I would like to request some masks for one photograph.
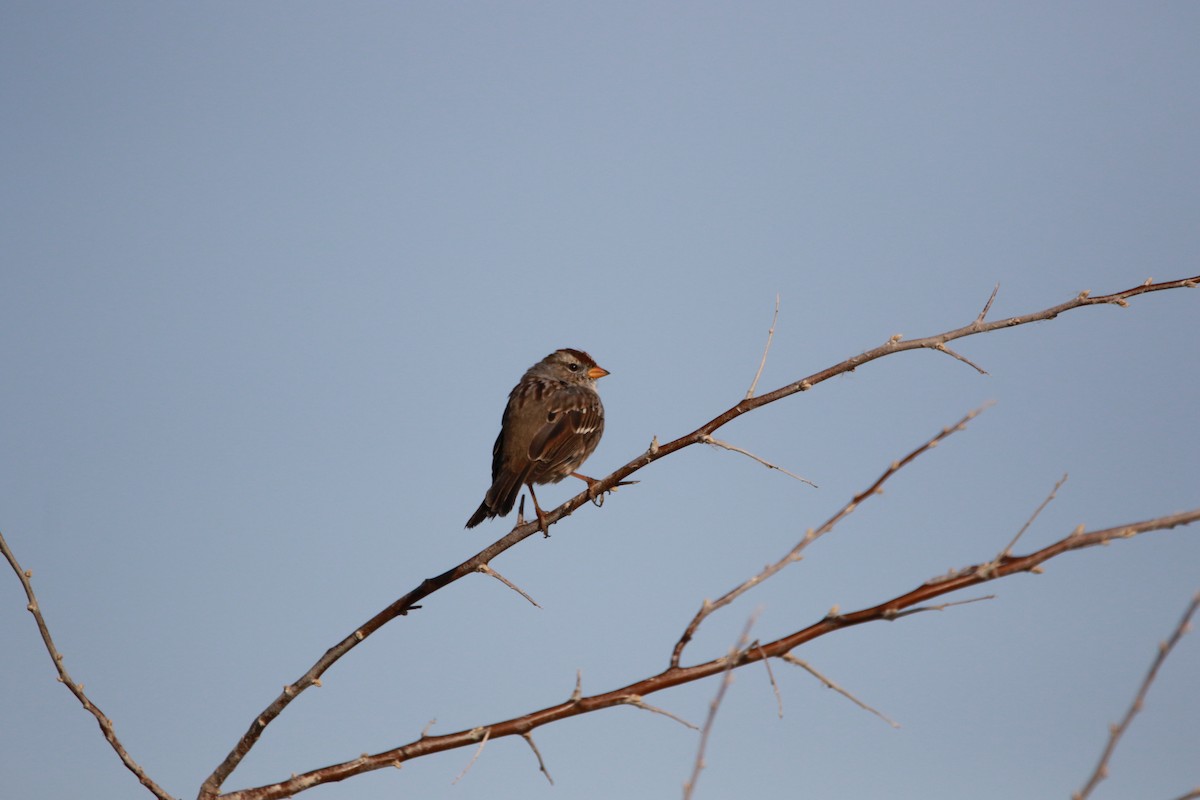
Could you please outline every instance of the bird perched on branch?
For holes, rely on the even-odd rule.
[[[595,386],[596,380],[609,374],[585,352],[569,348],[555,351],[530,368],[512,390],[502,420],[501,429],[493,447],[492,483],[479,507],[465,525],[470,528],[489,518],[507,515],[512,509],[522,486],[528,487],[542,531],[546,531],[545,517],[533,491],[533,484],[556,483],[568,476],[580,478],[591,486],[596,481],[576,471],[598,446],[604,427],[604,410]]]

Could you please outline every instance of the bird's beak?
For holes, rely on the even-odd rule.
[[[608,371],[598,366],[591,367],[587,373],[588,377],[594,380],[601,378],[610,374]]]

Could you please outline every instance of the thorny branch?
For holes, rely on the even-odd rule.
[[[982,412],[986,406],[970,412],[955,424],[946,428],[898,461],[892,463],[872,485],[855,496],[817,529],[809,529],[801,540],[785,555],[714,601],[706,600],[686,628],[673,650],[670,664],[675,667],[679,666],[683,651],[703,621],[715,611],[728,605],[755,586],[760,584],[792,563],[801,560],[803,550],[815,540],[830,531],[867,499],[880,493],[884,483],[901,469],[954,433],[964,429],[967,423]]]
[[[710,702],[708,714],[700,735],[700,739],[690,778],[685,782],[683,796],[684,800],[692,798],[700,774],[706,765],[705,757],[708,741],[715,724],[716,716],[724,697],[733,681],[733,670],[736,666],[738,655],[746,648],[751,630],[758,616],[757,611],[747,621],[737,643],[729,651],[726,658],[727,662],[721,681],[715,696]]]
[[[1108,742],[1093,773],[1083,788],[1072,795],[1072,800],[1086,800],[1094,789],[1108,774],[1108,764],[1121,737],[1128,728],[1134,716],[1142,709],[1145,698],[1161,667],[1172,650],[1190,627],[1191,620],[1200,606],[1200,591],[1193,596],[1185,612],[1169,638],[1159,644],[1157,654],[1134,699],[1120,723],[1111,726]]]
[[[547,527],[575,511],[594,497],[613,490],[640,469],[681,449],[701,443],[726,424],[744,414],[797,393],[883,357],[908,350],[931,349],[950,354],[981,371],[980,367],[947,348],[948,341],[1053,318],[1067,311],[1086,306],[1110,304],[1127,307],[1129,299],[1146,293],[1200,285],[1200,276],[1159,283],[1146,282],[1129,290],[1093,297],[1086,290],[1070,300],[1044,310],[985,323],[995,292],[975,320],[965,326],[927,337],[905,340],[897,334],[881,345],[763,395],[746,398],[692,432],[661,445],[656,438],[649,449],[545,515]],[[465,561],[420,583],[328,649],[303,675],[288,685],[251,723],[248,729],[199,789],[199,800],[211,800],[219,795],[223,783],[255,745],[265,729],[307,688],[320,685],[321,675],[348,652],[393,619],[419,608],[419,601],[472,572],[541,529],[537,521],[525,522],[518,516],[518,523],[509,533]],[[778,656],[809,639],[846,626],[895,615],[910,605],[962,587],[1033,568],[1036,564],[1061,553],[1116,538],[1191,522],[1194,518],[1184,514],[1085,535],[1076,535],[1022,558],[1003,557],[956,576],[941,578],[880,606],[845,616],[831,615],[816,625],[743,655],[740,664]],[[423,738],[401,748],[314,771],[268,787],[233,792],[223,796],[233,798],[285,797],[319,783],[341,780],[357,773],[392,765],[428,752],[438,752],[478,741],[466,733]],[[493,726],[488,729],[492,738],[523,733],[550,721],[629,700],[628,689],[589,698],[577,697],[567,704],[520,718],[521,730]],[[67,676],[39,612],[33,612],[64,683],[98,721],[104,734],[128,768],[161,800],[171,797],[147,778],[116,739],[111,723]],[[652,692],[712,674],[710,662],[685,669],[674,664],[660,675],[632,685]],[[5,553],[30,595],[31,611],[37,608],[28,581],[5,544]]]
[[[1070,300],[1043,310],[991,322],[984,322],[996,293],[995,289],[982,311],[972,322],[959,328],[922,338],[905,340],[895,335],[882,345],[763,395],[743,400],[690,433],[664,444],[657,444],[544,516],[547,527],[573,512],[592,498],[615,488],[631,475],[648,465],[686,447],[703,442],[704,438],[738,417],[765,405],[810,389],[817,384],[854,370],[867,363],[906,350],[944,348],[946,342],[969,336],[1055,318],[1061,313],[1086,306],[1112,304],[1126,306],[1128,299],[1146,293],[1200,285],[1200,274],[1189,278],[1159,283],[1146,282],[1136,287],[1112,294],[1093,297],[1086,290]],[[423,598],[466,575],[540,530],[538,521],[530,521],[517,526],[503,537],[460,564],[422,583],[392,603],[327,651],[306,673],[289,686],[256,718],[231,751],[204,783],[199,794],[199,800],[216,797],[223,783],[255,744],[267,726],[302,692],[317,681],[326,670],[368,636],[396,617],[405,615]]]
[[[22,568],[0,532],[0,550],[24,587],[28,602],[27,608],[34,617],[45,646],[58,672],[58,680],[66,686],[88,712],[94,716],[105,738],[126,767],[136,776],[140,783],[161,800],[174,800],[171,796],[150,778],[146,774],[141,766],[135,762],[118,739],[112,722],[86,695],[82,684],[78,684],[71,678],[64,664],[64,658],[53,641],[31,583],[32,572]]]
[[[679,685],[721,674],[729,667],[730,655],[685,667],[671,666],[659,673],[614,690],[591,696],[573,696],[564,702],[516,717],[467,730],[436,736],[425,736],[393,749],[317,769],[276,783],[221,795],[224,800],[280,800],[317,785],[343,780],[359,773],[389,767],[429,754],[478,744],[480,730],[487,730],[492,741],[506,736],[520,736],[535,729],[560,720],[624,704],[646,706],[642,697]],[[1037,572],[1041,564],[1069,552],[1092,547],[1154,531],[1165,530],[1200,521],[1200,508],[1177,514],[1084,533],[1077,530],[1044,548],[1022,556],[1011,556],[971,566],[929,580],[911,590],[871,607],[843,614],[830,613],[814,623],[770,642],[749,644],[735,655],[735,670],[768,658],[780,658],[794,649],[827,634],[871,622],[892,621],[902,616],[905,610],[939,596],[1023,572]]]

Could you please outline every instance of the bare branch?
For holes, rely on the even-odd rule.
[[[737,642],[729,651],[726,657],[727,664],[716,694],[709,705],[709,710],[701,734],[697,752],[690,778],[685,782],[683,796],[684,800],[690,800],[701,772],[705,766],[705,754],[709,737],[714,726],[716,715],[727,691],[733,680],[733,670],[737,663],[741,652],[748,642],[750,632],[758,616],[757,610],[747,621]]]
[[[749,399],[753,397],[758,382],[764,369],[770,347],[772,342],[780,307],[780,295],[777,293],[773,317],[771,325],[769,329],[767,340],[759,366],[754,378],[744,398]]]
[[[679,666],[683,651],[702,622],[716,610],[728,605],[750,589],[766,580],[790,564],[800,560],[802,551],[813,541],[832,530],[843,519],[855,510],[862,502],[879,493],[883,484],[899,470],[952,434],[965,428],[966,424],[988,407],[986,405],[969,413],[952,426],[945,428],[897,462],[892,463],[873,484],[853,498],[817,529],[809,529],[805,535],[787,554],[758,573],[727,592],[715,601],[706,600],[688,625],[673,649],[670,663],[674,668]]]
[[[541,608],[541,606],[528,594],[499,573],[487,564],[482,564],[475,568],[477,572],[489,575],[497,579],[514,591],[521,595],[530,603],[536,607]]]
[[[741,652],[735,668],[784,654],[825,635],[867,623],[895,620],[906,610],[940,596],[1016,574],[1036,571],[1044,562],[1069,552],[1090,548],[1154,531],[1166,530],[1200,521],[1200,509],[1085,533],[1074,531],[1048,546],[1026,555],[1005,557],[986,571],[978,564],[932,579],[909,591],[874,606],[847,613],[829,614],[804,628],[770,642],[761,643]],[[643,696],[722,673],[729,667],[725,656],[688,667],[671,666],[660,673],[602,694],[580,697],[487,726],[492,738],[520,735],[556,721],[619,705],[632,705],[666,715],[696,729],[674,715],[646,704]],[[477,744],[479,728],[437,736],[425,737],[393,749],[322,768],[271,784],[221,795],[224,800],[280,800],[312,786],[343,780],[356,774],[395,765],[422,756]]]
[[[748,456],[748,457],[767,467],[778,471],[810,486],[817,488],[816,484],[810,480],[802,477],[768,461],[748,451],[721,440],[716,439],[706,434],[702,439],[704,443]]]
[[[1156,284],[1145,284],[1117,293],[1095,297],[1084,291],[1066,302],[1032,313],[984,323],[982,314],[968,325],[930,336],[905,341],[896,336],[884,344],[765,394],[743,400],[695,430],[672,441],[659,444],[655,439],[650,448],[545,515],[546,526],[553,525],[582,506],[597,494],[611,490],[635,472],[681,449],[703,442],[703,438],[744,414],[797,393],[806,391],[827,380],[855,370],[870,362],[899,352],[926,348],[930,349],[956,339],[1051,319],[1064,312],[1090,305],[1116,304],[1127,305],[1127,299],[1146,293],[1181,288],[1193,288],[1200,285],[1200,275]],[[459,579],[540,530],[538,521],[526,522],[518,515],[518,524],[506,535],[455,567],[426,580],[392,603],[331,648],[296,681],[291,684],[291,691],[282,693],[254,718],[248,729],[203,784],[199,794],[200,800],[209,800],[217,796],[223,783],[255,745],[263,732],[299,694],[317,682],[324,672],[366,638],[392,620],[417,608],[420,600]]]
[[[1108,742],[1093,773],[1082,789],[1072,795],[1073,800],[1085,800],[1099,783],[1108,776],[1108,764],[1121,737],[1128,728],[1132,720],[1142,708],[1148,692],[1155,679],[1160,668],[1172,650],[1182,637],[1190,628],[1191,619],[1200,606],[1200,592],[1196,592],[1184,614],[1167,641],[1159,643],[1157,654],[1134,699],[1120,723],[1111,726]]]
[[[95,718],[103,735],[127,769],[137,778],[140,783],[160,800],[173,800],[172,796],[146,775],[145,771],[129,754],[117,736],[112,721],[86,695],[82,684],[77,684],[69,674],[65,666],[63,655],[59,652],[42,613],[31,583],[32,571],[22,569],[1,532],[0,534],[0,550],[23,586],[28,601],[27,609],[33,616],[45,646],[58,673],[58,678],[76,698],[85,710]]]
[[[883,713],[862,701],[845,689],[818,671],[807,662],[787,652],[781,657],[785,661],[800,667],[815,677],[827,687],[842,695],[863,709],[875,715],[896,730],[902,726]]]

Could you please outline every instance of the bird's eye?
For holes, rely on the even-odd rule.
[[[569,363],[567,366],[571,372],[578,372],[581,366],[577,363]]]

